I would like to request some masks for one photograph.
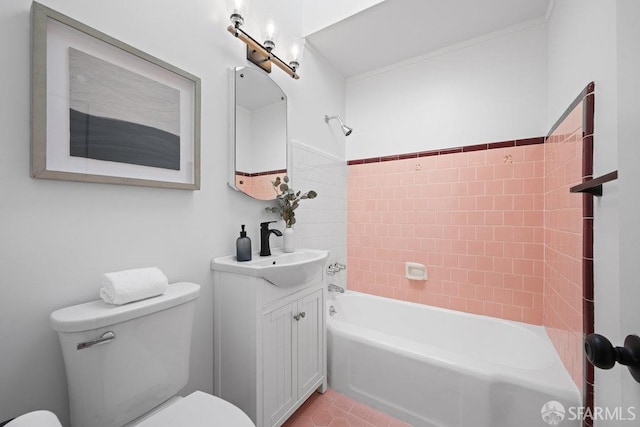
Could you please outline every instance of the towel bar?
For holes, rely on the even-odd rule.
[[[618,179],[618,172],[617,170],[594,179],[590,179],[580,184],[570,188],[570,193],[588,193],[600,197],[602,196],[602,184]]]

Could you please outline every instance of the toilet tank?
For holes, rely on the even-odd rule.
[[[164,295],[119,306],[107,304],[100,300],[57,310],[50,317],[52,328],[58,332],[65,364],[69,395],[72,427],[110,427],[121,426],[135,419],[174,396],[184,387],[188,379],[191,336],[195,303],[200,287],[196,284],[183,282],[170,285]],[[98,340],[103,336],[108,339],[103,343],[91,345],[92,341]],[[111,331],[115,339],[109,340],[109,336]]]

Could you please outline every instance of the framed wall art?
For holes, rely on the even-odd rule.
[[[200,186],[200,101],[201,83],[199,78],[40,4],[34,2],[32,10],[32,112],[31,171],[34,178],[135,185],[197,190]]]

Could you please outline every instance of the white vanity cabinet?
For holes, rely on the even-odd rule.
[[[303,283],[296,286],[285,288],[277,287],[262,278],[221,271],[214,271],[214,394],[236,405],[248,414],[258,427],[280,426],[316,389],[326,391],[326,332],[324,275],[322,271]]]

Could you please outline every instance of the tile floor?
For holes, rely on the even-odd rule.
[[[411,425],[390,416],[382,412],[347,397],[329,388],[326,393],[322,394],[316,392],[301,406],[282,427],[313,427],[318,426],[341,427],[411,427]]]

